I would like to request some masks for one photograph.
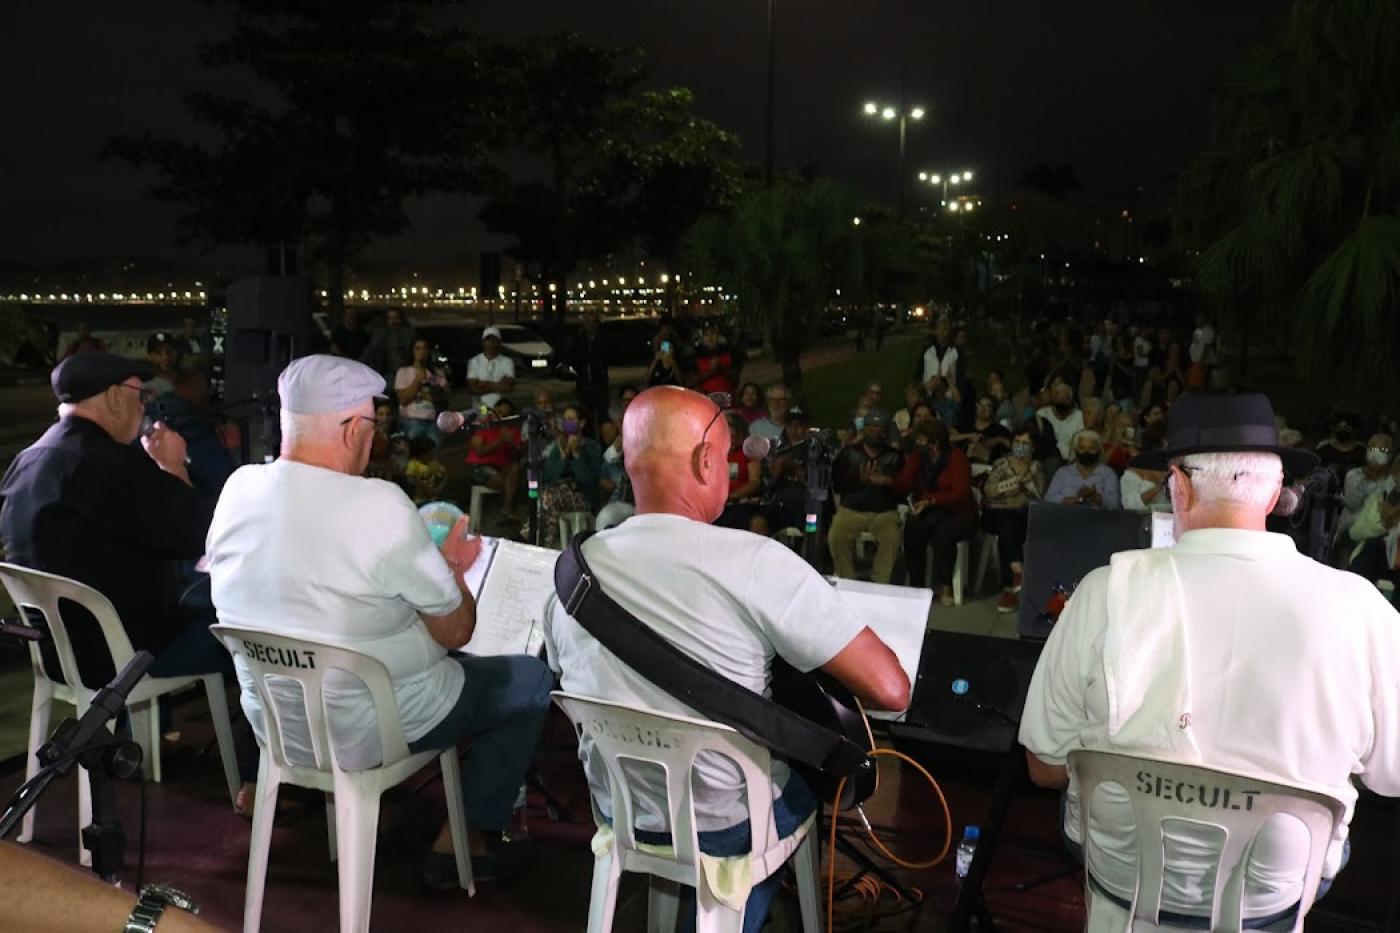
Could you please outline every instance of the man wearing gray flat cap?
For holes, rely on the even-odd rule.
[[[507,875],[523,867],[524,851],[502,839],[547,711],[552,678],[542,661],[528,656],[470,657],[449,653],[469,642],[476,624],[476,604],[462,577],[473,556],[459,524],[439,551],[412,502],[396,484],[363,477],[375,431],[373,400],[385,392],[385,378],[361,362],[318,354],[293,361],[280,376],[282,456],[270,464],[244,466],[230,477],[216,507],[207,542],[213,601],[221,623],[336,644],[376,657],[387,666],[410,751],[450,748],[471,735],[471,750],[461,773],[476,881]],[[371,699],[359,681],[338,679],[331,672],[326,692],[338,762],[348,771],[374,766],[381,758]],[[457,879],[449,829],[445,824],[425,866],[429,884],[455,888]],[[280,718],[283,741],[292,760],[315,761],[296,700]],[[266,741],[263,711],[242,657],[235,656],[244,710],[261,743]]]

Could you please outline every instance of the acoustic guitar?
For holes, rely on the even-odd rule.
[[[845,686],[820,670],[804,675],[778,657],[772,663],[772,700],[788,710],[843,736],[868,754],[874,750],[875,744],[867,717],[859,701]],[[875,793],[878,786],[878,772],[873,757],[868,766],[846,780],[837,808],[844,811],[861,804]],[[804,777],[819,801],[832,802],[840,778],[816,768],[789,761],[790,766]]]

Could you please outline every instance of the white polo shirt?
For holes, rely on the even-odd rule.
[[[245,466],[232,473],[217,504],[206,541],[212,597],[221,623],[344,646],[373,655],[387,666],[405,735],[410,742],[428,733],[454,707],[464,684],[463,670],[431,636],[418,612],[446,616],[463,599],[451,573],[410,499],[394,483],[348,475],[282,458],[270,464]],[[380,759],[380,746],[372,702],[358,679],[333,671],[325,678],[332,732],[343,768],[353,770],[374,766]],[[279,696],[284,736],[295,761],[314,763],[304,724],[304,710],[296,687],[289,684],[285,706]],[[234,655],[245,713],[260,741],[265,741],[262,708],[242,656]]]
[[[1179,581],[1180,618],[1111,617],[1109,605],[1159,605],[1147,592],[1111,593],[1111,567],[1099,568],[1084,577],[1050,636],[1031,681],[1020,730],[1020,742],[1040,759],[1061,766],[1077,747],[1132,752],[1252,774],[1280,783],[1321,789],[1348,803],[1348,820],[1357,795],[1349,779],[1356,773],[1378,794],[1400,795],[1400,618],[1370,582],[1301,556],[1288,536],[1235,529],[1204,529],[1186,532],[1164,557]],[[1247,916],[1286,910],[1299,898],[1308,844],[1300,823],[1285,818],[1262,832],[1250,862],[1245,901]],[[1092,811],[1090,869],[1099,882],[1123,899],[1131,899],[1135,874],[1132,815],[1124,795],[1102,788]],[[1163,909],[1199,915],[1212,898],[1208,872],[1219,843],[1183,828],[1175,834],[1164,883]],[[1122,683],[1123,659],[1153,674],[1116,688],[1111,718],[1108,683]],[[1065,825],[1067,834],[1078,842],[1079,800],[1071,782]],[[1329,850],[1324,876],[1336,873],[1348,826],[1342,824]],[[1172,752],[1130,735],[1155,734],[1176,747]],[[1136,710],[1116,733],[1110,726],[1127,704]],[[1134,660],[1134,644],[1159,646]]]
[[[488,359],[483,352],[472,357],[468,362],[467,379],[476,379],[488,382],[498,382],[508,377],[514,378],[516,374],[513,360],[503,353],[498,353],[496,357]],[[491,392],[475,397],[474,406],[493,407],[502,397],[501,393]]]
[[[937,345],[933,344],[926,349],[923,356],[923,381],[926,385],[935,375],[944,378],[951,386],[957,382],[957,367],[959,356],[957,347],[951,345],[945,349],[940,357]]]
[[[636,516],[587,540],[582,551],[604,591],[680,650],[737,683],[766,695],[775,654],[803,672],[822,667],[845,647],[865,628],[830,584],[790,550],[772,539],[742,531],[711,526],[677,515],[651,513]],[[700,714],[629,669],[587,632],[553,598],[545,613],[545,639],[550,666],[561,675],[562,689],[661,712],[695,716]],[[695,803],[699,831],[719,830],[746,820],[741,771],[727,759],[716,756],[697,757]],[[630,768],[640,829],[666,832],[665,780],[651,770]],[[613,812],[603,763],[592,758],[592,743],[582,738],[579,751],[595,801],[606,815]],[[786,764],[774,759],[771,775],[775,796],[789,777]]]

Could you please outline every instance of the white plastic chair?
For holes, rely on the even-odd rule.
[[[1118,784],[1130,799],[1136,827],[1137,873],[1132,910],[1125,914],[1125,933],[1172,928],[1158,925],[1164,866],[1165,823],[1188,823],[1220,832],[1222,840],[1210,910],[1210,929],[1219,933],[1236,933],[1241,930],[1246,871],[1255,839],[1270,817],[1282,813],[1298,819],[1309,833],[1309,856],[1293,933],[1302,931],[1304,918],[1315,899],[1324,862],[1336,823],[1345,817],[1345,803],[1320,792],[1273,783],[1237,773],[1104,751],[1074,750],[1068,755],[1068,767],[1074,775],[1080,802],[1080,832],[1088,865],[1089,805],[1099,784]],[[1239,809],[1180,802],[1174,793],[1168,798],[1143,790],[1139,781],[1146,772],[1154,792],[1160,776],[1164,785],[1218,788],[1236,801],[1250,802]],[[1124,914],[1122,908],[1098,894],[1086,878],[1086,905],[1090,929],[1110,928],[1094,922],[1096,912],[1103,912],[1111,921]]]
[[[122,670],[135,652],[113,604],[96,589],[71,579],[7,563],[0,563],[0,581],[21,613],[30,608],[44,616],[65,683],[53,682],[45,671],[38,643],[29,643],[34,685],[26,768],[26,781],[39,771],[37,752],[48,736],[53,702],[59,700],[73,704],[81,718],[103,684],[83,685],[70,639],[60,611],[59,600],[68,600],[85,608],[98,622],[116,671]],[[231,802],[235,801],[240,786],[232,730],[222,674],[163,678],[144,676],[127,697],[134,738],[142,748],[144,777],[159,783],[161,779],[158,697],[202,683],[207,696]],[[79,833],[91,820],[91,790],[86,770],[78,769]],[[17,842],[32,841],[35,813],[32,808],[23,820]],[[80,864],[91,865],[91,854],[79,844]]]
[[[996,535],[982,530],[978,536],[978,547],[979,553],[978,568],[973,587],[975,593],[985,592],[984,585],[989,568],[997,566],[1000,560],[999,553],[999,544]]]
[[[858,559],[867,560],[867,546],[878,546],[878,540],[874,534],[867,531],[859,534],[855,544],[855,553]],[[902,549],[902,533],[905,522],[913,510],[908,503],[899,503],[897,507],[899,526],[901,534],[900,545]]]
[[[557,691],[551,695],[580,733],[588,735],[605,765],[614,814],[614,845],[595,859],[587,927],[588,933],[606,933],[612,929],[618,887],[622,871],[639,872],[696,888],[697,933],[739,933],[744,914],[721,903],[710,889],[700,865],[692,785],[694,756],[703,751],[720,753],[737,763],[743,772],[752,838],[752,879],[755,884],[769,877],[793,857],[804,933],[818,933],[821,928],[817,852],[811,831],[815,818],[810,818],[790,836],[779,839],[773,818],[769,752],[725,725],[699,719],[644,711],[609,701]],[[623,761],[655,764],[665,773],[668,815],[674,844],[667,854],[639,850],[634,835],[636,804],[623,771]],[[679,899],[653,883],[650,894],[648,928],[651,933],[673,933]],[[593,801],[594,821],[600,828],[607,824]]]
[[[805,537],[805,531],[801,528],[789,527],[781,529],[774,534],[773,537],[795,552],[801,553],[802,548]]]
[[[378,659],[343,647],[218,624],[211,628],[233,655],[242,656],[253,679],[264,714],[265,745],[261,750],[249,854],[243,930],[247,933],[259,931],[268,857],[279,787],[283,782],[326,792],[330,858],[338,861],[340,929],[343,933],[362,933],[369,928],[380,799],[384,792],[407,779],[436,758],[440,764],[460,887],[475,895],[456,747],[409,754],[387,668]],[[323,680],[329,670],[343,670],[363,682],[374,704],[382,753],[382,764],[361,771],[345,772],[336,759],[323,693]],[[295,680],[301,687],[300,707],[315,760],[314,768],[289,762],[282,724],[288,708],[275,702],[272,687],[275,680]]]
[[[471,533],[480,535],[482,532],[481,519],[484,497],[490,495],[499,495],[498,491],[488,486],[482,485],[473,485],[471,489],[471,493],[469,513],[469,526]]]
[[[574,536],[584,531],[591,530],[594,526],[594,517],[591,512],[584,511],[562,512],[559,517],[560,549],[567,548]]]

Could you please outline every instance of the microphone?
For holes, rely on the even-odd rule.
[[[834,432],[810,427],[806,434],[798,440],[790,442],[783,438],[777,443],[767,437],[752,435],[746,437],[743,443],[743,453],[749,460],[760,460],[787,453],[801,446],[813,438],[822,443],[834,443]]]
[[[465,427],[474,426],[483,416],[481,411],[475,409],[463,411],[443,411],[436,417],[436,427],[444,434],[456,433]]]
[[[774,444],[769,438],[757,435],[750,435],[743,440],[742,449],[745,457],[751,460],[763,460],[774,452]]]
[[[1290,516],[1297,512],[1302,502],[1306,486],[1302,484],[1289,484],[1282,487],[1279,498],[1271,514],[1277,516]]]

